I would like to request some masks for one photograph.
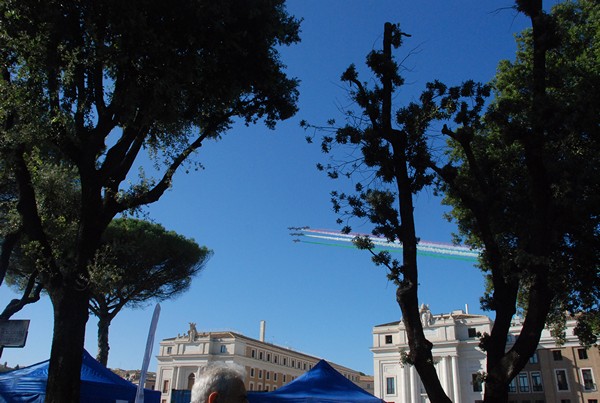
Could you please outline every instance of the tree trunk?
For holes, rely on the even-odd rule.
[[[109,315],[102,314],[98,316],[98,329],[97,336],[98,350],[96,358],[102,365],[107,366],[108,357],[109,353],[109,328],[111,323],[112,317]]]
[[[402,312],[407,335],[411,358],[424,386],[430,401],[434,403],[452,403],[445,393],[435,370],[431,350],[433,345],[425,338],[419,313],[418,290],[417,245],[418,241],[415,229],[412,180],[407,169],[409,162],[407,153],[408,143],[404,133],[397,132],[395,137],[392,128],[392,104],[393,86],[389,68],[383,74],[381,81],[383,86],[381,128],[385,138],[389,138],[393,149],[393,154],[396,184],[398,191],[398,207],[401,225],[396,234],[403,245],[403,278],[396,294],[398,303]],[[383,52],[386,60],[392,64],[392,35],[393,27],[390,23],[386,23],[384,29]],[[378,126],[375,120],[372,125]]]
[[[73,285],[69,286],[62,285],[52,290],[50,295],[54,310],[54,328],[47,386],[46,391],[46,403],[80,402],[80,377],[85,335],[85,328],[88,317],[88,289],[80,290]]]

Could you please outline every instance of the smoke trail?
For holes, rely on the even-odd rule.
[[[385,250],[394,253],[400,252],[402,248],[402,244],[398,241],[392,242],[388,242],[386,238],[356,233],[348,234],[344,234],[329,230],[310,229],[309,227],[295,228],[297,232],[293,235],[321,240],[323,242],[303,240],[298,238],[296,241],[307,243],[318,244],[326,246],[331,246],[351,248],[355,247],[351,241],[357,236],[367,236],[375,246],[375,250]],[[443,243],[439,243],[427,241],[421,241],[417,246],[417,251],[419,255],[450,259],[470,261],[477,261],[480,252],[467,247]]]

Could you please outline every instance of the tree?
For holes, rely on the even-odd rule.
[[[50,296],[54,311],[54,328],[46,400],[50,402],[79,401],[79,376],[90,293],[90,265],[101,243],[103,233],[116,215],[158,200],[172,184],[173,175],[206,141],[220,138],[236,120],[252,124],[262,119],[269,128],[296,113],[297,81],[286,76],[276,47],[298,42],[299,22],[287,14],[282,0],[174,1],[143,0],[132,2],[109,0],[58,1],[4,0],[0,2],[0,33],[3,79],[0,85],[2,131],[0,146],[5,169],[15,178],[18,196],[16,206],[24,247],[36,263],[38,278]],[[141,150],[147,150],[161,170],[156,179],[142,177],[130,187],[126,180]],[[50,201],[51,189],[60,196],[62,187],[77,187],[76,198],[59,204],[75,203],[76,209],[46,210],[43,201]],[[60,170],[72,172],[76,181],[63,181],[57,189],[40,188],[38,179],[46,173]]]
[[[318,166],[334,179],[344,176],[361,178],[355,186],[355,194],[333,192],[334,210],[349,219],[353,217],[368,218],[374,226],[373,235],[384,236],[389,242],[398,241],[402,243],[402,262],[391,258],[389,251],[374,253],[374,246],[368,237],[357,237],[354,242],[359,248],[370,250],[374,263],[388,268],[388,278],[397,285],[396,299],[401,309],[408,339],[409,351],[405,361],[414,365],[432,402],[451,402],[445,393],[437,376],[431,351],[433,345],[425,337],[419,311],[418,291],[417,238],[413,212],[414,208],[413,195],[432,183],[433,175],[427,172],[429,155],[426,143],[425,132],[432,117],[420,116],[414,107],[402,108],[393,114],[393,95],[404,82],[398,73],[399,67],[392,54],[392,49],[401,46],[403,36],[410,36],[401,31],[398,25],[385,23],[382,51],[372,51],[367,57],[367,64],[379,82],[372,88],[360,81],[354,65],[350,66],[342,76],[342,80],[350,85],[350,95],[359,108],[359,113],[347,112],[349,123],[335,131],[335,136],[324,135],[321,146],[324,152],[329,153],[335,145],[359,148],[361,156],[352,161]],[[347,224],[342,231],[348,233],[352,230]],[[356,155],[351,150],[345,155]],[[338,223],[342,224],[345,219],[339,218]]]
[[[97,361],[107,366],[109,347],[109,328],[112,320],[125,307],[135,308],[140,307],[153,300],[162,301],[176,297],[188,289],[194,276],[202,269],[213,253],[205,247],[200,247],[194,240],[188,239],[172,231],[167,231],[163,226],[142,220],[127,218],[119,218],[112,221],[104,232],[100,246],[89,267],[90,275],[90,296],[89,309],[98,319],[98,346]],[[11,303],[0,316],[1,320],[6,320],[27,303],[33,303],[40,299],[41,284],[31,280],[37,277],[30,272],[35,266],[22,251],[17,250],[13,256],[7,283],[22,290],[30,299],[22,298]],[[35,285],[36,299],[31,297]]]
[[[91,294],[89,310],[98,318],[98,346],[97,361],[107,366],[109,347],[108,339],[110,322],[125,307],[139,307],[151,301],[161,301],[174,298],[188,289],[194,276],[203,269],[212,252],[205,247],[201,247],[194,241],[186,238],[172,231],[167,231],[160,225],[141,220],[129,219],[114,219],[103,234],[102,243],[90,267]]]
[[[487,353],[485,402],[506,402],[509,382],[524,366],[535,350],[544,327],[563,318],[566,312],[579,318],[578,335],[586,346],[596,341],[600,280],[598,274],[600,229],[598,156],[600,149],[598,84],[600,7],[594,2],[584,0],[556,5],[551,14],[544,13],[541,1],[516,1],[516,8],[532,19],[532,29],[521,34],[519,52],[514,63],[502,62],[496,80],[489,86],[467,81],[454,88],[439,82],[431,82],[418,101],[397,109],[395,116],[391,114],[391,95],[402,82],[386,41],[398,45],[399,30],[387,24],[383,52],[371,52],[366,61],[380,83],[371,89],[359,81],[353,66],[341,78],[351,84],[353,98],[361,113],[348,113],[349,125],[335,130],[335,136],[324,136],[322,146],[325,153],[340,145],[361,149],[361,159],[322,166],[334,179],[343,174],[355,178],[366,167],[372,175],[356,185],[356,194],[333,193],[334,209],[348,217],[366,217],[375,225],[374,234],[402,242],[404,247],[402,263],[392,260],[388,253],[375,253],[367,238],[356,238],[358,247],[370,250],[376,264],[385,265],[398,287],[397,298],[402,311],[410,348],[407,361],[414,364],[432,402],[448,402],[431,367],[431,344],[425,338],[418,318],[416,261],[411,253],[417,242],[412,215],[412,194],[431,183],[433,173],[439,189],[444,193],[465,244],[484,250],[479,264],[488,278],[489,292],[482,299],[483,308],[495,311],[495,321],[490,335],[482,335],[481,346]],[[438,155],[428,148],[428,135],[443,124],[441,132],[448,140],[447,154]],[[506,345],[511,319],[519,309],[524,316],[523,329],[513,346]],[[493,88],[496,98],[487,108],[485,103]]]
[[[489,280],[490,290],[482,300],[484,307],[496,312],[493,331],[480,341],[487,354],[486,402],[507,401],[507,385],[519,372],[536,349],[544,326],[549,325],[559,330],[566,314],[579,317],[578,335],[585,346],[596,341],[589,321],[598,317],[600,291],[599,204],[600,176],[598,171],[600,99],[596,92],[600,87],[599,53],[600,47],[600,6],[595,2],[584,0],[556,5],[549,15],[543,11],[541,2],[517,2],[517,8],[531,18],[533,28],[519,36],[519,49],[515,62],[501,62],[494,84],[495,99],[484,116],[456,122],[457,128],[443,130],[450,138],[451,160],[444,168],[437,170],[444,182],[442,186],[460,230],[468,244],[484,248],[481,265]],[[506,346],[506,338],[512,317],[519,308],[524,316],[523,329],[513,346]]]

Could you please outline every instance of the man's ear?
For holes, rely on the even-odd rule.
[[[207,403],[216,403],[217,401],[218,393],[216,392],[212,392],[208,397]]]

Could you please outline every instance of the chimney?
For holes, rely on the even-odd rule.
[[[260,323],[260,331],[259,340],[262,342],[266,341],[265,340],[265,327],[266,325],[264,320],[261,320]]]
[[[465,314],[469,314],[468,304],[465,304]]]

